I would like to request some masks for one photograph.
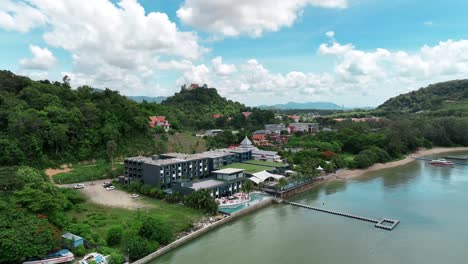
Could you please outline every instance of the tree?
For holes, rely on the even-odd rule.
[[[174,236],[172,226],[168,223],[160,219],[149,217],[143,219],[142,225],[139,230],[138,234],[143,237],[150,240],[159,242],[161,244],[168,244],[172,240]]]
[[[112,171],[114,170],[113,163],[113,156],[117,148],[117,143],[116,145],[115,141],[111,140],[112,141],[108,141],[106,146],[107,148],[107,153],[110,160],[111,165],[111,169]]]
[[[157,249],[159,246],[158,242],[152,243],[151,243],[147,240],[143,238],[140,236],[135,236],[131,238],[130,238],[128,242],[128,247],[129,257],[130,261],[134,261],[144,257],[149,254],[153,251]]]
[[[280,186],[280,190],[281,190],[286,186],[288,185],[288,182],[286,178],[281,178],[278,183],[279,188]]]
[[[253,184],[251,180],[245,180],[242,185],[241,187],[241,191],[247,194],[248,198],[251,192],[252,192],[254,188]]]
[[[119,245],[122,239],[122,236],[123,232],[122,227],[118,226],[115,226],[108,229],[107,234],[106,240],[108,245],[110,246],[114,246]]]
[[[192,193],[184,198],[184,204],[190,207],[197,209],[201,209],[205,211],[210,214],[216,214],[218,211],[218,204],[212,196],[210,191],[203,189],[202,189]]]

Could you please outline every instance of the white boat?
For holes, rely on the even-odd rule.
[[[55,253],[48,255],[46,258],[38,260],[39,259],[33,260],[29,260],[22,263],[23,264],[57,264],[70,262],[74,260],[74,256],[73,253],[66,249],[63,249]]]
[[[106,259],[109,257],[105,257],[101,254],[97,253],[91,253],[83,257],[83,259],[79,261],[79,264],[89,264],[93,261],[97,264],[108,264],[108,260]]]
[[[439,159],[435,160],[431,160],[430,163],[431,165],[440,166],[452,166],[455,164],[451,161],[450,161],[443,159]]]

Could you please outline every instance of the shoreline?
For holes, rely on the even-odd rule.
[[[424,156],[431,155],[446,153],[455,152],[459,152],[468,151],[468,147],[456,147],[452,148],[446,147],[437,147],[430,149],[422,149],[412,153],[408,155],[403,159],[395,161],[384,163],[379,163],[375,164],[368,168],[364,169],[354,169],[352,170],[348,169],[338,170],[335,174],[331,174],[332,178],[324,181],[324,182],[328,182],[336,180],[345,180],[363,176],[368,173],[375,172],[380,170],[392,168],[408,164],[412,162],[417,158]]]

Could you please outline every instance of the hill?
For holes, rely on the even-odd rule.
[[[201,129],[222,128],[226,128],[250,130],[262,128],[265,123],[275,123],[274,115],[271,111],[248,107],[238,102],[232,101],[220,96],[215,88],[200,88],[191,90],[185,89],[161,102],[161,106],[179,110],[178,118],[180,122],[184,124],[184,127],[197,130]],[[242,112],[253,112],[248,118],[245,118]]]
[[[281,104],[271,105],[272,106],[265,105],[259,106],[259,108],[266,109],[277,109],[281,110],[300,109],[307,109],[328,110],[341,110],[344,108],[343,107],[331,102],[311,102],[301,103],[293,102],[289,102],[285,104]]]
[[[195,115],[203,112],[205,115],[222,114],[226,114],[224,115],[239,113],[247,107],[239,102],[228,100],[218,94],[216,88],[197,88],[199,89],[183,90],[173,96],[167,98],[161,103],[164,105],[174,107],[180,109],[189,115]]]
[[[449,115],[466,116],[468,113],[468,80],[455,80],[446,82],[429,85],[428,87],[418,89],[419,90],[397,96],[388,100],[377,108],[380,110],[394,112],[406,112],[410,113],[423,112],[430,113],[433,115]]]
[[[275,122],[274,113],[270,111],[249,108],[239,103],[221,97],[214,88],[207,89],[185,90],[170,97],[161,104],[146,101],[138,103],[109,89],[101,90],[86,86],[73,89],[66,83],[43,81],[34,81],[26,77],[18,76],[8,71],[0,71],[0,166],[29,165],[43,168],[60,164],[92,159],[104,158],[108,156],[108,143],[114,141],[117,146],[113,157],[156,152],[154,131],[148,127],[149,116],[159,115],[166,116],[175,131],[191,131],[217,128],[249,131],[260,128],[266,123]],[[196,151],[205,148],[205,143],[196,142],[186,144],[190,151]],[[247,119],[243,116],[242,111],[253,112]],[[187,136],[175,140],[182,142],[189,142]],[[213,117],[215,113],[223,116]]]

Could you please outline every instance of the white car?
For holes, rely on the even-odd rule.
[[[131,194],[130,197],[133,198],[137,198],[140,196],[137,194]]]
[[[76,184],[75,186],[74,184],[74,189],[83,189],[85,187],[84,184]]]
[[[115,187],[114,186],[110,186],[106,188],[107,191],[111,191],[115,189]]]

